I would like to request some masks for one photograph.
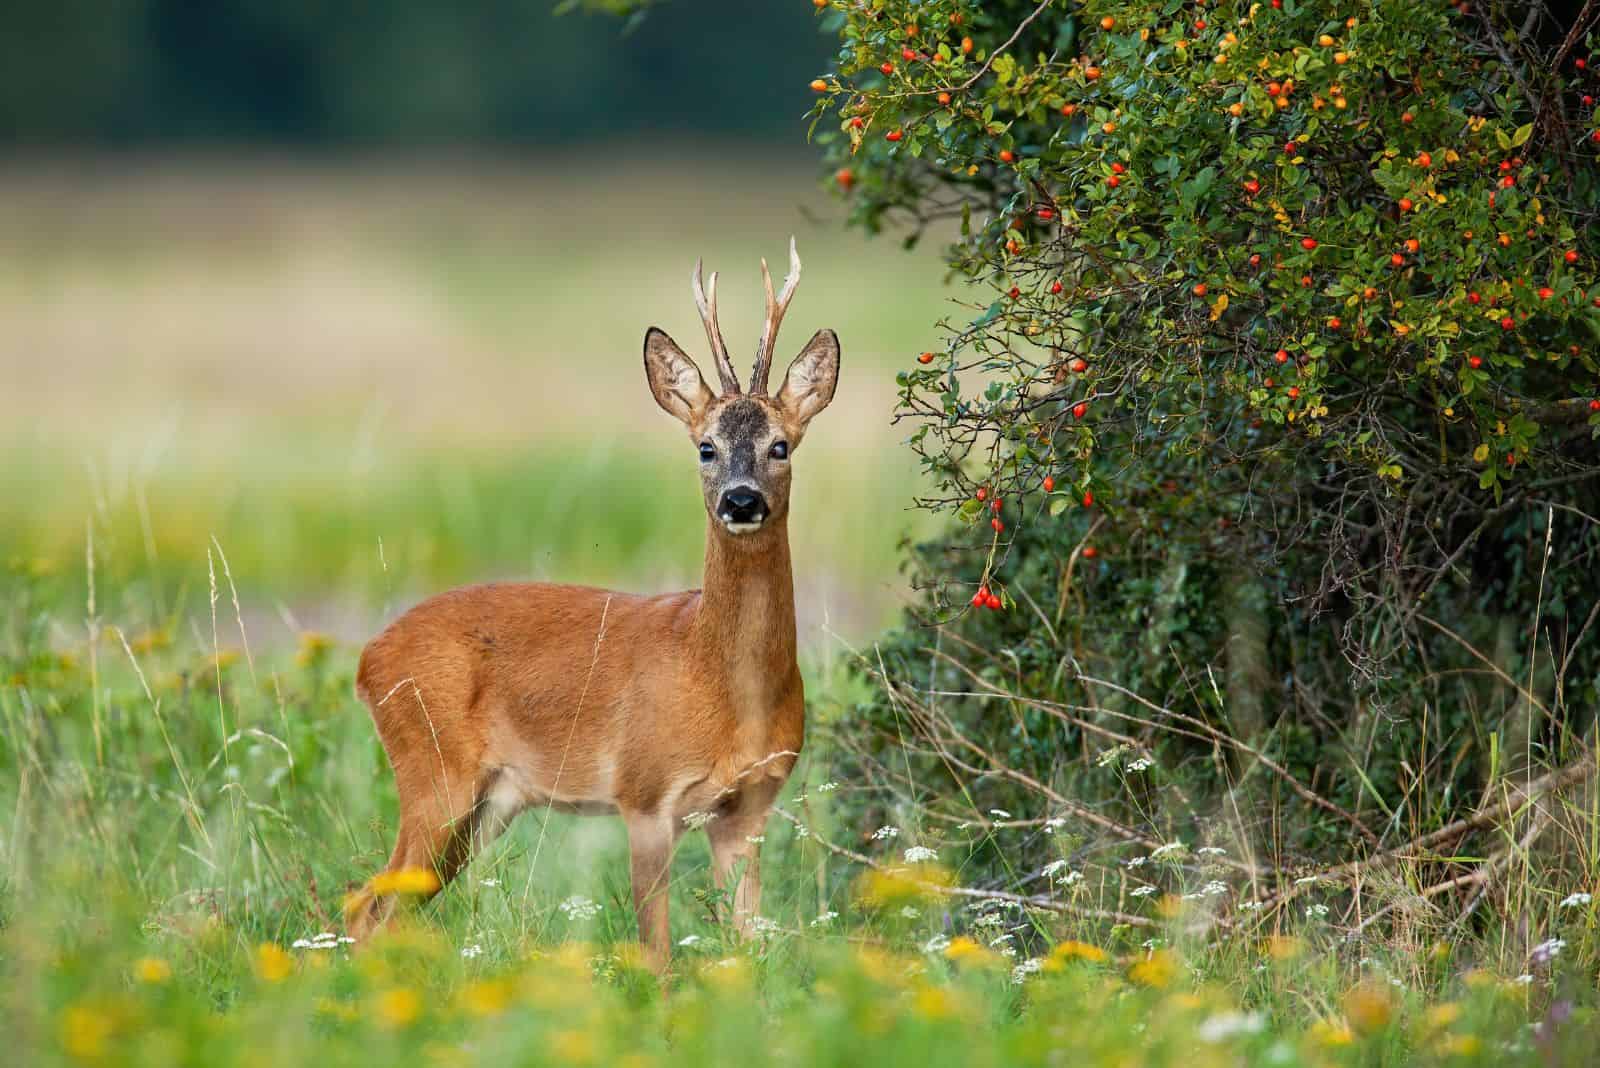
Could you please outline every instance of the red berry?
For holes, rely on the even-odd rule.
[[[1082,505],[1087,508],[1092,506],[1094,502],[1094,497],[1092,491],[1085,491],[1082,498]]]
[[[1021,293],[1019,287],[1013,286],[1008,292],[1010,298],[1014,300],[1020,297]]]
[[[1281,348],[1274,353],[1274,358],[1277,363],[1282,364],[1288,362],[1289,356],[1288,352],[1285,349]]]
[[[1483,362],[1481,357],[1477,355],[1470,355],[1468,359],[1469,366],[1474,369],[1478,369],[1481,368]]]
[[[1087,370],[1088,367],[1087,362],[1080,357],[1073,360],[1069,365],[1069,369],[1075,373],[1081,373]]]
[[[1550,300],[1554,295],[1553,289],[1549,287],[1541,287],[1537,292],[1541,300]]]
[[[1119,175],[1126,172],[1126,168],[1121,162],[1113,162],[1111,165],[1111,169],[1114,173]]]
[[[999,151],[999,158],[1002,162],[1009,163],[1014,161],[1015,157],[1014,153],[1008,149]]]
[[[1332,329],[1337,330],[1341,328],[1342,322],[1340,318],[1336,316],[1328,318],[1328,326]]]
[[[1254,254],[1250,256],[1248,263],[1253,267],[1259,267],[1261,260],[1260,254]]]
[[[981,502],[985,500],[988,495],[988,491],[987,487],[979,487],[975,494],[976,499]]]
[[[1476,291],[1468,292],[1467,298],[1471,304],[1476,305],[1480,304],[1482,299],[1480,295]]]
[[[1048,493],[1053,492],[1055,486],[1055,482],[1052,476],[1046,475],[1043,480],[1042,484],[1044,491]]]
[[[1085,559],[1094,559],[1097,555],[1097,550],[1095,546],[1091,545],[1087,545],[1082,549],[1082,554]]]
[[[971,604],[975,607],[985,607],[989,594],[988,588],[981,586],[971,599]]]
[[[1579,258],[1579,254],[1573,250],[1568,250],[1564,255],[1564,259],[1567,264],[1574,264],[1578,262]]]
[[[990,505],[991,511],[997,514],[1003,509],[1003,499],[997,496],[991,500]]]
[[[1287,392],[1288,396],[1292,399],[1298,398],[1300,394],[1298,387],[1290,386]]]
[[[1586,69],[1586,60],[1582,58],[1575,59],[1575,65],[1576,69],[1581,71]]]
[[[1244,188],[1247,193],[1251,195],[1257,194],[1260,189],[1260,184],[1258,180],[1252,179],[1244,181]]]
[[[904,48],[902,51],[902,55],[903,59],[909,62],[915,60],[916,56],[915,51],[909,48]]]
[[[997,516],[991,520],[991,526],[996,533],[1002,532],[1004,530],[1005,526],[1004,522]]]
[[[1399,209],[1402,213],[1411,211],[1414,206],[1414,202],[1409,198],[1404,197],[1399,200],[1398,205]]]
[[[1109,187],[1116,188],[1120,185],[1120,179],[1115,174],[1107,177],[1106,182]]]
[[[1298,149],[1298,144],[1294,141],[1289,141],[1284,144],[1283,151],[1286,154],[1294,154]]]
[[[894,70],[893,63],[885,61],[880,67],[880,71],[885,75],[892,74]]]
[[[1414,120],[1414,116],[1410,111],[1402,113],[1401,120],[1403,124],[1411,124]]]
[[[1500,188],[1510,188],[1514,186],[1515,182],[1514,176],[1507,175],[1500,180]]]
[[[1600,412],[1600,399],[1592,399],[1589,403],[1589,409],[1594,412]]]
[[[1075,418],[1081,420],[1087,414],[1088,406],[1086,402],[1079,402],[1073,407],[1072,411]]]
[[[1405,261],[1404,256],[1399,253],[1395,253],[1391,255],[1391,265],[1397,268],[1404,266]]]
[[[860,129],[865,125],[863,118],[858,116],[850,119],[850,124],[853,128]]]
[[[1503,330],[1509,331],[1515,328],[1515,321],[1509,316],[1502,318],[1500,324]]]
[[[923,352],[917,357],[918,362],[925,365],[931,363],[934,358],[934,354],[931,352]]]
[[[991,610],[999,610],[1003,607],[1001,599],[992,593],[987,596],[985,603],[987,608]]]
[[[888,132],[886,135],[886,139],[891,142],[897,142],[903,139],[903,132],[897,129]]]
[[[1417,160],[1417,164],[1423,168],[1427,168],[1431,167],[1432,159],[1430,154],[1426,151],[1419,153]]]
[[[1053,294],[1060,294],[1063,290],[1063,284],[1058,279],[1050,285],[1050,292]]]
[[[1301,247],[1308,251],[1313,250],[1317,247],[1317,242],[1314,238],[1306,237],[1301,240]]]
[[[1046,207],[1039,207],[1036,213],[1040,219],[1048,221],[1052,219],[1054,215],[1053,209]]]
[[[1271,6],[1275,9],[1281,9],[1282,5],[1282,0],[1271,0]]]

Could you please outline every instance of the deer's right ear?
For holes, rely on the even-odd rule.
[[[715,399],[695,364],[664,331],[652,326],[647,332],[644,342],[644,365],[651,390],[658,405],[687,425]]]

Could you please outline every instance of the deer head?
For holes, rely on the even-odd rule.
[[[651,391],[661,407],[684,423],[698,450],[704,504],[713,523],[733,535],[749,535],[780,524],[787,514],[790,488],[790,462],[811,419],[831,402],[836,388],[841,354],[837,337],[832,330],[819,330],[795,357],[776,396],[767,394],[767,382],[778,329],[799,281],[801,265],[791,237],[789,273],[776,297],[764,258],[761,264],[766,297],[766,314],[748,390],[742,392],[717,320],[715,271],[708,286],[702,286],[702,265],[697,261],[692,278],[694,294],[721,384],[721,393],[713,393],[694,362],[663,330],[651,326],[644,339],[644,364]]]

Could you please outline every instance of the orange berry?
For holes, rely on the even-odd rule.
[[[1109,31],[1113,29],[1116,24],[1115,18],[1107,14],[1100,21],[1100,26],[1102,30]]]
[[[934,358],[934,354],[931,352],[925,351],[917,357],[919,363],[926,365],[931,363]]]
[[[1206,284],[1202,282],[1194,285],[1192,291],[1195,296],[1199,297],[1203,297],[1208,293],[1208,288]]]
[[[969,54],[973,51],[974,45],[971,37],[964,37],[960,43],[960,47],[963,54]]]

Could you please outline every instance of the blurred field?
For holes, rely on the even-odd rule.
[[[281,639],[285,622],[359,638],[379,616],[443,585],[488,578],[549,578],[651,589],[694,584],[704,532],[689,441],[648,396],[638,358],[644,328],[659,323],[698,357],[705,343],[687,283],[696,256],[719,272],[723,325],[738,364],[747,365],[762,315],[758,256],[781,263],[789,233],[797,235],[806,273],[779,349],[783,361],[819,326],[838,329],[846,353],[839,397],[798,454],[793,530],[806,640],[814,645],[819,622],[860,637],[888,618],[898,598],[893,546],[913,522],[907,509],[915,473],[892,446],[893,369],[926,344],[942,300],[937,259],[845,233],[807,163],[682,151],[676,155],[318,164],[263,160],[86,160],[10,165],[0,174],[0,553],[39,569],[81,572],[92,527],[104,605],[131,627],[175,622],[207,587],[206,547],[226,557],[258,641]]]

